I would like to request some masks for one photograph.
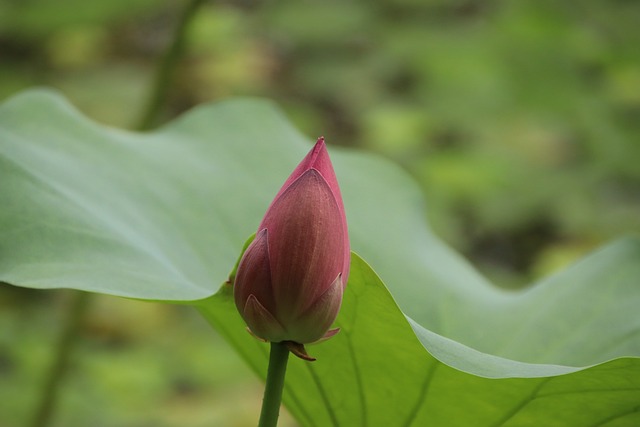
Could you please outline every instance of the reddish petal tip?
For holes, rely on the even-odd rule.
[[[256,339],[264,343],[266,343],[269,341],[265,339],[260,337],[253,333],[253,332],[247,325],[247,327],[246,329],[249,334]]]
[[[309,167],[314,167],[314,165],[317,161],[317,159],[321,152],[324,152],[323,155],[328,157],[324,136],[320,136],[317,140],[314,146],[308,155],[309,159]]]
[[[315,342],[310,344],[314,344],[322,342],[327,340],[338,334],[340,332],[340,328],[336,328],[334,329],[330,329],[322,338]]]
[[[284,341],[287,347],[290,352],[301,359],[312,362],[317,359],[308,354],[303,344],[298,343],[291,341]]]

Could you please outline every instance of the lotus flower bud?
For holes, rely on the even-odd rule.
[[[273,342],[310,343],[334,335],[338,330],[328,330],[338,314],[349,272],[350,252],[345,212],[336,177],[325,146],[324,139],[320,138],[313,148],[291,174],[273,200],[259,226],[255,238],[247,248],[238,265],[234,286],[234,297],[237,308],[253,334],[258,337]]]

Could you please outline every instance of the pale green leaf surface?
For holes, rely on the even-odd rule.
[[[289,405],[304,425],[401,425],[407,420],[440,419],[435,425],[602,425],[631,425],[638,416],[638,364],[640,353],[640,242],[631,238],[610,245],[563,272],[519,293],[502,291],[487,282],[431,233],[425,223],[422,195],[410,179],[392,164],[366,154],[331,150],[345,201],[353,248],[375,268],[382,281],[356,257],[340,321],[344,331],[332,341],[311,349],[320,359],[313,367],[297,367],[289,378]],[[67,287],[143,299],[188,301],[210,297],[224,280],[246,238],[254,230],[273,195],[309,147],[309,141],[292,128],[276,109],[262,101],[230,101],[197,109],[154,133],[137,134],[100,126],[83,117],[57,95],[36,90],[15,98],[0,107],[0,192],[4,201],[0,216],[0,281],[37,288]],[[256,370],[264,365],[266,347],[247,340],[224,290],[208,300],[202,312],[224,332]],[[308,383],[310,377],[314,385],[308,393],[296,392],[298,382]],[[400,312],[381,283],[385,283],[409,321]],[[326,423],[314,419],[324,413]]]

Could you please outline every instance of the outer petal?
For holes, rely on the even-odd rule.
[[[288,329],[288,335],[293,341],[304,344],[307,343],[312,343],[325,338],[329,328],[336,318],[341,306],[343,291],[343,285],[340,274],[331,285],[299,318],[292,322]],[[336,334],[339,330],[333,330],[333,332],[326,337],[327,339]]]
[[[340,332],[340,328],[335,328],[329,330],[324,334],[322,338],[317,341],[311,344],[314,344],[325,341],[331,338],[336,335]]]
[[[343,226],[342,216],[332,191],[326,181],[314,168],[307,171],[289,186],[273,204],[263,220],[261,227],[267,228],[269,233],[268,246],[273,290],[276,303],[276,315],[285,325],[298,316],[324,293],[343,268],[345,230]]]
[[[341,194],[337,179],[323,139],[325,138],[321,137],[316,144],[311,153],[315,153],[311,161],[311,167],[319,171],[331,189],[341,214],[345,236],[343,243],[344,249],[342,274],[343,282],[343,290],[348,280],[350,263],[350,246],[347,231],[348,230],[345,211]]]
[[[236,306],[240,313],[244,316],[243,311],[250,294],[257,298],[261,305],[265,307],[272,312],[275,310],[271,281],[271,271],[269,261],[268,238],[268,231],[265,229],[259,231],[253,241],[247,248],[243,255],[238,267],[234,285],[234,298]]]
[[[285,182],[275,198],[276,199],[298,178],[305,172],[311,169],[316,169],[321,173],[331,171],[330,174],[333,174],[333,178],[335,181],[335,176],[326,148],[324,137],[320,137],[314,146],[305,157],[297,166]]]
[[[341,271],[343,274],[343,287],[348,280],[350,261],[350,247],[347,232],[347,224],[345,212],[341,194],[336,176],[329,156],[325,144],[324,137],[320,137],[313,148],[299,164],[286,181],[276,196],[268,210],[272,207],[281,195],[301,176],[310,169],[314,169],[320,173],[331,190],[341,215],[342,224],[344,232],[342,267]]]
[[[265,307],[261,305],[257,298],[253,295],[250,295],[242,312],[244,318],[252,333],[258,337],[274,342],[279,342],[288,339],[285,329]]]

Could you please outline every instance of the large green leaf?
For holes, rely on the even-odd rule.
[[[354,255],[352,270],[353,279],[345,292],[345,303],[336,323],[342,331],[330,341],[307,349],[319,359],[312,364],[293,358],[290,364],[284,398],[289,408],[304,426],[421,426],[425,425],[444,426],[633,426],[640,420],[640,364],[637,359],[618,359],[581,371],[573,367],[521,363],[481,353],[420,328],[425,334],[417,338],[410,325],[380,280],[366,263]],[[247,334],[238,334],[244,327],[233,302],[231,286],[225,285],[215,296],[201,302],[200,311],[245,357],[255,371],[264,377],[266,370],[268,346]],[[448,365],[492,377],[509,373],[516,378],[492,379],[465,373]],[[420,343],[436,356],[431,356]]]
[[[311,366],[294,360],[288,379],[288,405],[303,425],[421,425],[429,419],[435,425],[634,425],[640,418],[640,315],[640,241],[630,238],[614,243],[563,272],[520,292],[505,292],[487,282],[432,234],[425,224],[422,196],[414,184],[394,165],[369,155],[333,150],[332,155],[345,200],[353,248],[373,266],[382,280],[356,256],[339,322],[344,331],[329,342],[311,349],[320,360]],[[0,193],[4,202],[0,215],[0,281],[35,288],[66,287],[144,299],[195,301],[203,313],[239,350],[241,355],[260,373],[264,368],[266,347],[246,335],[224,287],[212,297],[226,277],[246,237],[253,232],[272,196],[309,147],[309,141],[293,129],[270,104],[258,101],[232,101],[200,108],[160,130],[149,134],[137,134],[100,126],[81,116],[61,98],[47,92],[30,92],[7,102],[0,110]],[[397,303],[386,292],[384,281]]]

